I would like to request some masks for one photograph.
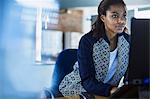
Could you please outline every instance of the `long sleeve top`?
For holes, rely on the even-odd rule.
[[[112,84],[103,83],[103,81],[98,81],[95,76],[96,73],[94,64],[93,55],[93,50],[94,44],[99,40],[95,38],[92,35],[92,33],[88,33],[82,37],[79,44],[78,53],[79,72],[80,74],[81,80],[83,81],[82,84],[86,91],[89,91],[87,92],[92,93],[98,95],[108,96],[110,94],[110,90],[112,86]],[[117,36],[123,36],[128,43],[129,41],[129,35],[126,34],[126,33],[122,33]],[[109,41],[107,37],[105,36],[104,35],[104,39],[109,45]]]
[[[64,96],[81,94],[83,92],[87,92],[95,95],[104,96],[109,96],[112,86],[117,86],[120,80],[125,74],[126,70],[127,71],[129,55],[129,50],[130,46],[129,41],[129,35],[125,33],[123,33],[117,34],[118,41],[117,42],[117,58],[118,62],[116,67],[117,67],[115,72],[111,79],[110,79],[109,83],[104,83],[104,81],[107,75],[109,66],[110,58],[110,52],[109,41],[106,35],[105,35],[101,38],[98,39],[94,37],[93,36],[91,31],[83,36],[82,37],[79,43],[79,45],[77,55],[78,60],[77,61],[74,66],[74,70],[70,73],[64,77],[59,86],[59,89],[60,91]]]

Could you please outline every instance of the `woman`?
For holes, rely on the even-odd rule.
[[[108,96],[112,93],[114,89],[116,89],[119,83],[120,79],[124,76],[127,69],[128,64],[129,52],[129,35],[125,33],[126,29],[125,24],[126,26],[126,6],[123,0],[102,0],[99,5],[98,8],[98,15],[97,19],[93,25],[91,31],[83,36],[80,41],[79,45],[78,54],[78,61],[74,64],[74,69],[71,73],[64,77],[64,78],[60,84],[59,89],[61,93],[65,96],[72,95],[77,95],[82,93],[83,92],[87,92],[96,95],[104,96]]]

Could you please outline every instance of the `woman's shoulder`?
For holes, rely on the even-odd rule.
[[[124,36],[129,37],[130,37],[130,34],[129,33],[125,33],[124,31]]]
[[[79,44],[81,46],[87,46],[92,47],[96,41],[97,41],[95,37],[94,38],[92,32],[89,32],[85,34],[81,37]]]
[[[124,32],[120,34],[123,35],[126,40],[130,43],[130,34]]]
[[[124,36],[129,43],[130,43],[130,38],[131,38],[130,34],[126,33],[124,33]]]
[[[93,35],[92,31],[89,32],[84,34],[81,38],[81,40],[93,41],[93,42],[97,40]]]
[[[92,38],[92,32],[87,32],[89,33],[85,33],[82,37],[83,38]]]

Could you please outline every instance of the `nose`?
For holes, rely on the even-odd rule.
[[[118,23],[125,23],[126,21],[126,19],[122,17],[121,17],[119,18],[118,19]]]

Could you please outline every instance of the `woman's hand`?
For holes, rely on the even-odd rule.
[[[110,92],[110,94],[113,94],[117,89],[117,87],[113,87]]]

